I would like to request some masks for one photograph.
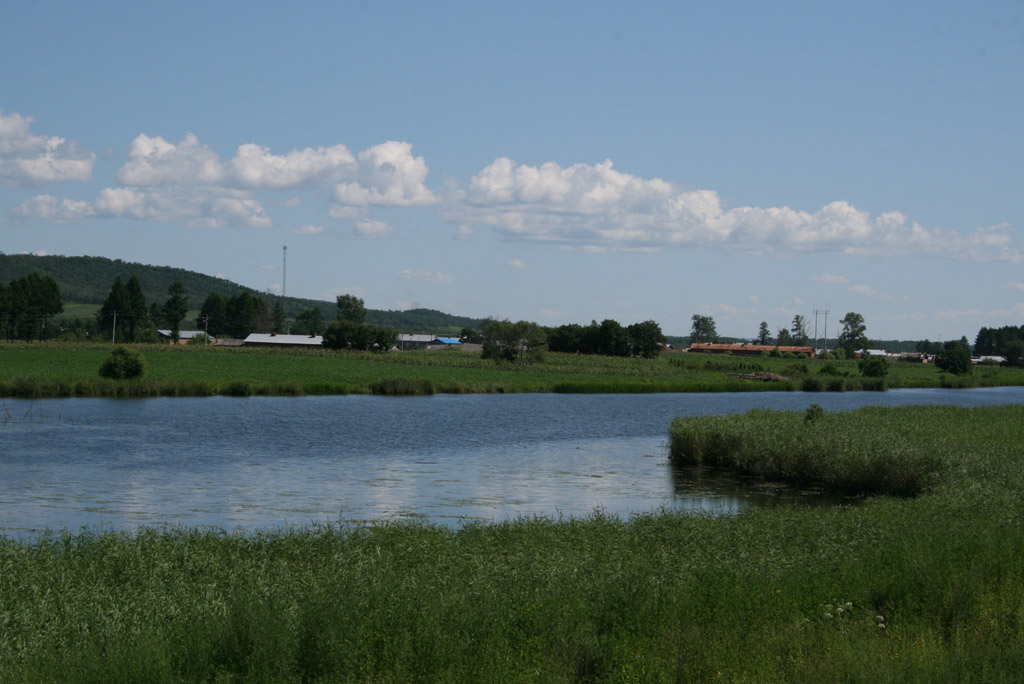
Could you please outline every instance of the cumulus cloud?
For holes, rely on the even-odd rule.
[[[358,153],[358,162],[350,179],[340,183],[335,187],[333,197],[340,205],[359,206],[377,205],[390,206],[420,206],[433,204],[437,199],[424,183],[429,169],[422,157],[413,157],[411,143],[389,141]]]
[[[328,211],[332,217],[357,221],[356,233],[377,238],[394,230],[384,223],[366,220],[367,208],[374,206],[419,206],[433,204],[437,199],[425,184],[428,168],[422,157],[414,157],[411,144],[391,141],[370,148],[355,155],[344,145],[300,149],[276,155],[266,147],[253,143],[242,144],[226,163],[192,132],[178,142],[144,134],[137,135],[129,147],[127,161],[117,173],[118,186],[104,189],[89,208],[64,206],[44,199],[25,207],[22,215],[51,220],[64,220],[77,212],[77,216],[125,217],[163,221],[180,220],[196,228],[217,228],[227,226],[267,227],[272,224],[255,192],[290,191],[318,188],[333,199]],[[60,139],[28,135],[28,119],[14,115],[0,120],[0,156],[0,178],[6,180],[10,154],[35,151],[52,148],[51,159],[60,152],[67,162],[70,148]],[[282,202],[291,206],[298,199],[293,196]],[[90,173],[94,156],[88,156]],[[40,170],[35,177],[46,178]]]
[[[10,185],[38,185],[69,180],[85,181],[90,180],[96,155],[76,142],[61,137],[37,135],[29,131],[33,118],[15,113],[5,114],[0,109],[0,182]]]
[[[514,259],[508,264],[510,268],[517,269],[526,269],[529,267],[525,263],[518,259]]]
[[[758,251],[833,251],[854,254],[883,255],[925,253],[989,260],[1022,261],[1024,255],[1012,242],[1006,223],[966,233],[924,228],[896,211],[873,217],[843,201],[832,202],[814,213],[783,207],[742,207],[726,210],[715,191],[687,189],[657,178],[645,179],[614,170],[612,161],[563,167],[551,161],[536,168],[501,157],[474,176],[466,187],[450,189],[444,209],[445,216],[462,224],[490,226],[507,238],[611,249],[661,248],[675,246],[691,246]]]
[[[1006,288],[1024,292],[1024,282],[1011,282],[1006,285]]]
[[[66,198],[62,200],[50,195],[37,195],[25,201],[14,210],[15,214],[26,217],[34,217],[56,222],[63,222],[77,220],[93,215],[95,212],[90,203]]]
[[[391,234],[395,229],[390,225],[383,221],[366,219],[356,222],[354,229],[355,234],[361,237],[368,238],[382,238]]]
[[[455,278],[451,275],[440,272],[432,272],[423,270],[415,271],[406,269],[399,272],[399,277],[412,280],[420,280],[426,282],[441,283],[445,284],[454,282]]]
[[[308,236],[320,234],[324,232],[324,228],[321,226],[309,224],[305,224],[291,231],[292,233],[305,236]]]

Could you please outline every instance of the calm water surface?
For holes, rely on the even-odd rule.
[[[0,535],[25,536],[47,529],[131,529],[142,525],[257,529],[328,522],[415,518],[455,525],[466,519],[501,520],[525,515],[586,516],[598,509],[621,517],[666,507],[729,512],[747,505],[771,505],[792,500],[813,501],[813,496],[765,483],[742,481],[704,470],[675,468],[667,462],[667,426],[675,416],[738,412],[760,407],[801,410],[816,402],[828,410],[848,410],[867,405],[950,404],[970,406],[1024,403],[1024,387],[971,390],[896,390],[883,393],[747,393],[631,395],[448,395],[408,398],[353,396],[282,398],[225,398],[4,400],[0,413]]]

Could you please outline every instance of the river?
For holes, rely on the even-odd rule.
[[[802,410],[814,402],[833,412],[868,405],[946,404],[972,406],[1024,403],[1024,387],[966,390],[893,390],[883,393],[742,393],[621,395],[445,395],[405,398],[360,396],[300,397],[4,400],[0,413],[0,535],[29,538],[44,530],[119,529],[172,526],[254,530],[332,522],[358,523],[411,518],[455,526],[467,520],[499,521],[520,516],[579,517],[598,510],[623,517],[662,508],[728,512],[750,505],[773,505],[790,501],[818,503],[815,493],[738,480],[704,470],[683,470],[668,464],[666,446],[668,425],[675,416],[731,413],[757,408]]]

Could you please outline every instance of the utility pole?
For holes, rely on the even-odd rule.
[[[819,315],[824,315],[824,327],[823,338],[827,347],[827,319],[829,310],[820,310],[814,309],[815,319],[815,345],[816,351],[818,346],[818,319]]]
[[[117,313],[114,309],[113,313],[112,336],[111,341],[113,345],[115,343],[116,331],[116,321]]]

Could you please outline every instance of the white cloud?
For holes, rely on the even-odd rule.
[[[510,268],[517,269],[526,269],[529,267],[525,263],[518,259],[514,259],[508,264]]]
[[[152,138],[142,133],[133,140],[129,148],[129,161],[118,171],[118,179],[123,185],[140,186],[172,186],[217,185],[224,181],[225,171],[216,153],[201,143],[193,133],[188,133],[183,141],[176,145],[158,136]]]
[[[299,235],[308,236],[320,234],[324,232],[324,227],[310,224],[305,224],[296,229],[293,229],[291,232]]]
[[[454,239],[459,240],[464,240],[471,239],[475,235],[476,231],[472,228],[468,226],[464,225],[460,225],[457,230],[454,236]]]
[[[436,200],[435,196],[425,185],[428,168],[423,157],[412,157],[412,145],[404,142],[389,141],[370,148],[359,153],[357,167],[351,179],[340,183],[335,187],[333,197],[340,205],[365,206],[372,205],[395,206],[419,206],[433,204]]]
[[[693,246],[766,252],[781,251],[830,251],[854,254],[884,255],[922,253],[986,260],[1022,261],[1024,255],[1012,242],[1006,223],[968,233],[924,229],[898,212],[886,212],[874,218],[843,201],[833,202],[813,213],[786,208],[741,207],[725,210],[715,190],[688,190],[662,180],[641,178],[613,170],[610,160],[594,165],[578,164],[565,168],[551,161],[536,168],[501,157],[473,177],[466,188],[449,190],[444,210],[445,216],[462,224],[489,225],[507,238],[616,249]]]
[[[346,146],[340,144],[329,147],[308,148],[301,150],[295,150],[283,156],[271,154],[268,148],[251,143],[240,146],[227,168],[233,182],[247,188],[280,190],[310,186],[352,176],[356,169],[356,160]]]
[[[366,238],[382,238],[391,234],[396,229],[385,222],[377,220],[370,220],[368,219],[359,221],[355,224],[354,231],[358,236]]]
[[[0,182],[10,185],[34,185],[71,180],[84,181],[90,180],[96,155],[75,141],[69,141],[61,137],[36,135],[29,131],[33,118],[15,113],[6,115],[0,109]]]
[[[44,256],[51,256],[44,250],[37,250],[32,252],[26,251],[19,252],[23,255]]]
[[[847,277],[824,273],[810,276],[809,279],[813,281],[836,284],[847,283],[848,281]]]
[[[875,296],[879,294],[879,292],[867,285],[856,285],[848,288],[848,292],[858,294],[869,296]]]
[[[25,201],[14,210],[15,214],[27,217],[32,217],[57,222],[63,222],[77,220],[91,216],[95,213],[90,203],[66,198],[62,200],[50,195],[37,195]]]
[[[1024,282],[1011,282],[1006,285],[1007,288],[1019,291],[1024,291]]]
[[[425,282],[444,283],[451,283],[455,281],[454,277],[448,274],[442,272],[416,271],[406,269],[399,272],[399,277],[412,280],[420,280]]]

